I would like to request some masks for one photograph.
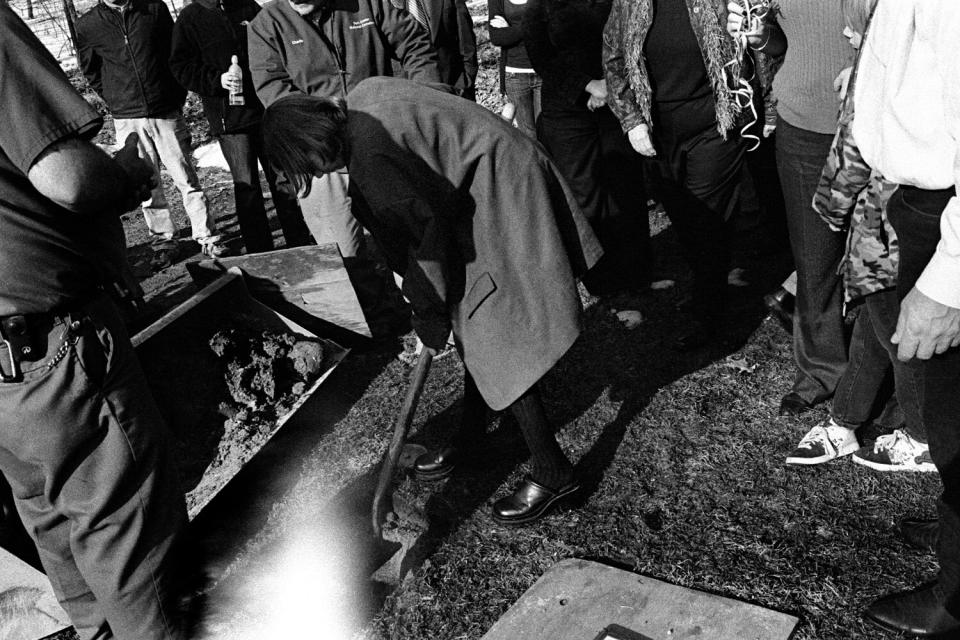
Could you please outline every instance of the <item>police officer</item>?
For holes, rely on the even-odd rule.
[[[124,267],[125,246],[119,216],[147,198],[154,185],[151,168],[137,158],[135,134],[113,160],[88,140],[103,125],[100,116],[73,89],[52,56],[5,3],[0,3],[0,172],[0,468],[12,487],[17,510],[32,538],[57,596],[82,638],[171,639],[183,637],[169,599],[175,595],[174,552],[187,520],[184,499],[169,456],[166,429],[148,390],[117,309],[106,294]]]

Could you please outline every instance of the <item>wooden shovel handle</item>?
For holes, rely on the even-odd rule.
[[[411,425],[424,384],[430,369],[434,353],[430,348],[423,348],[411,377],[406,396],[395,424],[392,438],[381,467],[372,507],[372,523],[375,536],[381,536],[383,524],[387,515],[392,509],[392,495],[389,491],[391,487],[393,475]]]

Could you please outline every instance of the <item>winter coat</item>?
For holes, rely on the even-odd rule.
[[[533,67],[542,79],[541,109],[546,113],[586,111],[589,94],[584,90],[590,81],[603,79],[602,52],[603,26],[611,7],[610,0],[529,0],[522,24],[523,40]]]
[[[247,53],[247,26],[260,10],[260,5],[254,0],[229,0],[220,7],[216,0],[194,0],[181,10],[173,29],[170,68],[176,78],[183,87],[199,95],[213,136],[247,129],[260,123],[263,108],[253,87]],[[221,86],[221,76],[228,70],[233,55],[237,56],[243,75],[243,88],[244,106],[230,105],[228,91]]]
[[[101,2],[80,17],[76,24],[78,51],[81,69],[93,89],[103,98],[115,118],[151,117],[169,113],[182,107],[187,93],[175,79],[169,68],[170,47],[173,21],[165,4],[160,0],[132,0],[123,12],[109,7]]]
[[[612,0],[613,4],[604,30],[603,54],[608,90],[608,104],[620,121],[624,131],[629,131],[641,124],[652,125],[653,95],[643,51],[644,42],[653,20],[652,0]],[[698,41],[713,89],[718,130],[725,139],[729,130],[742,123],[741,108],[733,91],[742,72],[741,63],[737,58],[736,43],[726,31],[727,13],[727,0],[685,0],[691,24]],[[769,66],[762,52],[751,52],[752,59],[759,68]]]
[[[296,93],[329,97],[345,97],[349,90],[368,77],[393,75],[391,60],[396,55],[407,77],[418,82],[439,83],[437,59],[426,32],[409,14],[394,7],[389,0],[332,0],[333,8],[319,26],[294,11],[287,0],[269,0],[248,27],[248,38],[251,74],[256,91],[264,105],[268,106],[283,96]]]
[[[504,409],[541,378],[573,344],[580,331],[580,301],[574,278],[596,263],[602,252],[574,197],[541,147],[490,111],[471,102],[400,79],[374,78],[361,82],[348,96],[347,134],[350,153],[348,165],[354,215],[375,237],[392,269],[403,276],[403,291],[413,307],[417,332],[428,346],[442,346],[452,328],[466,367],[489,406],[496,410]]]

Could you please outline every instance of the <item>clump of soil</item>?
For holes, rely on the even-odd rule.
[[[210,348],[224,365],[224,378],[231,399],[220,403],[219,411],[224,417],[224,435],[220,441],[218,459],[231,459],[237,456],[237,447],[245,451],[259,448],[275,427],[278,418],[288,412],[322,371],[324,352],[321,342],[290,333],[257,330],[240,324],[213,334],[209,341]]]

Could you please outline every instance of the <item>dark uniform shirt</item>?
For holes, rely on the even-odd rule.
[[[27,172],[42,152],[55,142],[76,135],[92,137],[103,123],[98,113],[66,83],[62,69],[19,17],[5,4],[0,4],[0,108],[5,124],[0,127],[0,316],[44,312],[65,307],[88,296],[108,278],[109,264],[123,259],[122,227],[116,216],[94,216],[75,213],[59,207],[36,190],[28,179]]]

